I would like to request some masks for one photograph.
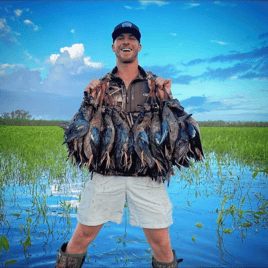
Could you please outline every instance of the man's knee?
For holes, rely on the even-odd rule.
[[[168,228],[158,229],[151,229],[143,228],[144,232],[149,244],[153,247],[154,246],[165,247],[169,247],[170,245],[170,240],[169,235]]]
[[[80,235],[81,236],[85,239],[93,239],[97,236],[103,225],[103,224],[95,226],[87,226],[79,223],[79,228],[78,228]]]

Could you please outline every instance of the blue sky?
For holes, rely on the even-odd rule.
[[[6,2],[0,1],[0,114],[20,109],[26,110],[37,119],[55,119],[70,120],[82,103],[84,87],[93,79],[102,77],[116,65],[115,56],[111,49],[112,42],[111,33],[116,25],[124,21],[131,21],[140,28],[142,49],[139,55],[139,65],[159,76],[173,79],[172,92],[188,113],[193,113],[193,117],[200,121],[214,120],[237,121],[268,121],[268,2],[258,1],[124,1],[12,1]]]

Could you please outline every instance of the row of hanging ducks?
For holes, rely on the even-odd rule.
[[[169,184],[171,174],[174,174],[173,166],[182,167],[189,167],[191,157],[197,161],[202,160],[204,156],[201,143],[199,126],[196,121],[192,118],[192,114],[187,114],[177,99],[162,100],[154,81],[152,79],[151,84],[151,90],[146,102],[141,106],[141,110],[136,119],[131,118],[117,105],[113,106],[109,92],[107,83],[102,82],[97,89],[89,93],[85,92],[84,100],[79,110],[70,122],[61,126],[65,131],[65,141],[69,154],[67,159],[75,160],[74,164],[80,166],[85,165],[91,171],[95,171],[105,175],[115,175],[148,176],[161,182],[167,180]]]

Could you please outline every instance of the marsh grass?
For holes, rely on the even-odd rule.
[[[268,173],[268,128],[244,127],[201,127],[201,133],[202,143],[206,153],[212,152],[216,153],[220,157],[226,154],[234,161],[238,161],[245,164],[252,166],[261,170]]]
[[[71,188],[76,178],[84,177],[88,180],[88,173],[85,168],[81,170],[72,166],[69,162],[66,162],[67,150],[63,143],[63,129],[55,126],[0,126],[0,187],[1,193],[5,193],[5,189],[13,188],[12,201],[15,208],[11,216],[6,217],[9,212],[5,209],[5,194],[0,194],[0,223],[10,226],[18,223],[14,220],[19,220],[19,230],[21,237],[20,242],[25,253],[33,245],[35,240],[41,240],[48,244],[53,240],[64,240],[71,232],[71,213],[76,213],[77,209],[66,196],[70,196]],[[259,194],[257,205],[255,201],[256,196],[251,197],[250,189],[259,171],[267,171],[267,163],[268,159],[267,148],[268,128],[201,127],[201,137],[206,159],[202,162],[197,163],[178,172],[176,179],[183,182],[185,190],[195,192],[195,198],[202,196],[210,196],[212,192],[220,198],[220,206],[216,212],[217,231],[219,239],[218,246],[222,251],[223,245],[223,237],[232,233],[239,229],[243,238],[247,229],[253,226],[258,227],[267,222],[268,203],[266,197]],[[252,172],[251,178],[244,178],[238,174],[234,173],[227,168],[238,161],[251,166]],[[115,254],[122,251],[126,260],[129,261],[130,257],[124,250],[125,245],[131,242],[127,240],[127,230],[125,224],[125,234],[123,238],[116,237],[116,249],[103,255]],[[8,187],[18,185],[30,205],[26,210],[20,207],[21,199],[16,195],[17,187]],[[57,204],[49,205],[50,199],[57,195]],[[201,229],[205,227],[203,222],[197,222],[195,228]],[[199,238],[197,233],[191,239],[195,244]],[[53,192],[47,191],[50,185],[55,188]],[[76,197],[77,201],[81,201],[81,193]],[[186,203],[191,207],[191,198]],[[246,186],[248,188],[247,192],[242,194]],[[246,206],[254,204],[250,209]],[[135,243],[142,243],[138,239]]]
[[[60,144],[64,141],[63,136],[63,131],[59,127],[29,126],[0,126],[0,151],[1,159],[0,161],[1,175],[0,175],[2,184],[8,184],[11,182],[17,184],[32,184],[36,179],[40,178],[45,174],[52,178],[56,178],[63,177],[66,172],[66,148]]]

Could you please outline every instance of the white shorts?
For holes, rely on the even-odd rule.
[[[97,173],[93,173],[93,178],[88,181],[82,196],[78,211],[78,219],[79,223],[89,226],[94,226],[109,222],[114,222],[118,224],[122,223],[122,218],[125,204],[126,202],[129,210],[129,221],[130,225],[145,228],[155,229],[168,227],[173,223],[172,216],[172,204],[167,193],[166,185],[152,180],[150,177],[138,177],[116,176],[104,176]]]

